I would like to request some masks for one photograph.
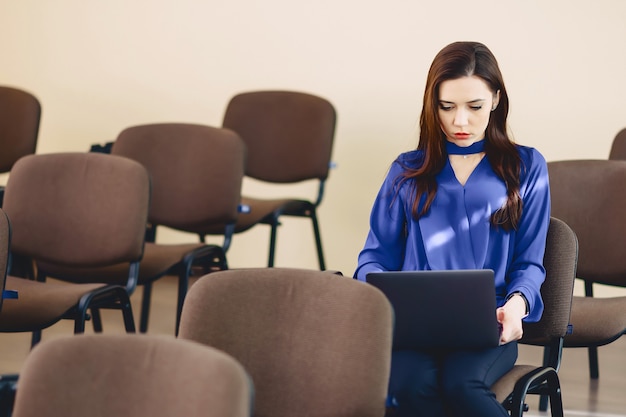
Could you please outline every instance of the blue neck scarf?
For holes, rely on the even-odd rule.
[[[449,155],[468,155],[477,153],[484,152],[485,139],[473,143],[471,146],[463,147],[459,146],[452,142],[446,140],[446,150]]]

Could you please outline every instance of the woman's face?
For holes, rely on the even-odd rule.
[[[492,110],[497,106],[499,98],[499,91],[494,94],[480,77],[472,76],[467,76],[461,78],[449,80],[442,82],[439,89],[439,106],[438,113],[442,130],[448,140],[460,146],[468,146],[484,138],[486,130]]]

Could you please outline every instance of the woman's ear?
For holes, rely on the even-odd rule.
[[[500,90],[497,90],[495,94],[493,96],[493,100],[492,107],[491,111],[494,111],[497,107],[499,103],[500,95]]]

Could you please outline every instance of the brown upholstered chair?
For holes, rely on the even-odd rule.
[[[179,283],[175,331],[177,331],[183,302],[192,274],[203,275],[212,271],[228,269],[226,252],[238,213],[245,158],[245,146],[236,133],[225,129],[195,124],[166,123],[134,126],[123,130],[113,144],[111,154],[133,159],[146,167],[151,177],[152,191],[146,246],[139,273],[139,283],[143,288],[142,304],[139,331],[147,332],[152,283],[167,275],[177,275]],[[64,279],[79,280],[87,276],[91,280],[105,279],[122,281],[125,273],[120,265],[103,269],[77,270],[55,265],[45,264],[45,268],[55,276],[62,275]],[[174,244],[156,242],[156,234],[159,226],[196,234],[203,238],[208,230],[225,236],[223,246],[198,242]]]
[[[613,140],[609,156],[609,160],[626,160],[626,127],[617,133]]]
[[[8,173],[16,161],[23,156],[35,153],[37,144],[41,112],[41,105],[37,98],[30,93],[21,89],[5,86],[0,86],[0,150],[0,173]],[[4,187],[0,185],[0,208],[4,193]]]
[[[191,287],[183,308],[179,337],[197,341],[224,351],[236,358],[249,372],[255,385],[255,417],[289,417],[305,414],[311,417],[339,416],[348,417],[383,417],[390,365],[393,319],[392,309],[386,297],[375,287],[329,272],[284,268],[266,268],[222,271],[203,276]]]
[[[552,205],[552,214],[567,223],[577,234],[580,246],[577,277],[584,281],[586,297],[574,297],[571,321],[574,330],[571,335],[565,336],[564,347],[588,347],[589,357],[590,377],[594,379],[599,378],[598,347],[611,343],[626,332],[626,296],[602,298],[594,297],[593,293],[594,285],[599,284],[615,287],[626,287],[626,192],[626,161],[612,160],[575,160],[571,161],[555,161],[548,163],[551,187]]]
[[[224,115],[223,126],[237,132],[247,145],[248,152],[245,174],[249,178],[277,186],[311,180],[319,181],[318,195],[314,200],[295,198],[263,199],[247,196],[242,197],[242,206],[249,209],[240,214],[235,229],[236,233],[243,232],[258,224],[270,225],[268,267],[273,267],[275,262],[276,238],[281,216],[307,217],[312,223],[320,270],[326,269],[317,214],[317,209],[322,201],[325,184],[328,177],[335,131],[336,113],[332,104],[324,98],[305,93],[289,91],[255,91],[235,95],[229,102]]]
[[[129,296],[135,288],[142,251],[149,204],[149,177],[145,168],[138,163],[122,157],[98,154],[68,153],[23,156],[13,167],[5,190],[4,209],[12,225],[11,249],[13,265],[18,259],[30,267],[27,277],[7,276],[6,289],[18,291],[18,298],[4,300],[0,314],[0,332],[33,332],[32,346],[39,342],[42,330],[62,319],[73,319],[75,333],[83,333],[86,319],[92,317],[95,332],[102,331],[99,309],[122,310],[126,332],[135,332],[135,327]],[[72,267],[88,267],[121,263],[126,264],[126,278],[122,284],[104,281],[75,284],[45,281],[49,274],[45,269],[31,267],[39,261],[51,262]]]
[[[6,215],[2,209],[0,209],[0,290],[2,295],[0,297],[0,313],[2,310],[2,305],[4,298],[13,298],[18,296],[17,292],[13,290],[6,290],[5,287],[8,270],[11,233],[10,223]]]
[[[566,223],[553,217],[550,222],[544,259],[544,265],[546,269],[546,279],[541,289],[542,296],[545,307],[541,320],[536,323],[524,323],[524,334],[519,343],[546,347],[546,359],[543,365],[532,365],[516,364],[514,368],[497,381],[492,388],[497,398],[510,412],[512,416],[521,417],[527,406],[525,402],[527,394],[538,394],[550,399],[552,417],[563,416],[563,409],[558,372],[560,365],[563,341],[569,329],[569,323],[576,269],[578,245],[576,235]],[[543,399],[539,407],[543,412],[547,407],[547,402]]]
[[[252,384],[245,370],[236,360],[224,353],[199,344],[168,337],[136,334],[132,335],[86,335],[58,338],[42,342],[28,356],[20,372],[13,417],[81,417],[85,416],[100,417],[137,417],[141,416],[160,417],[182,416],[191,417],[247,417],[251,415],[252,403]]]
[[[6,277],[8,273],[10,243],[11,233],[10,223],[4,211],[0,208],[0,290],[2,294],[0,297],[0,313],[1,311],[4,298],[13,298],[18,296],[17,291],[11,290],[5,290]],[[13,406],[15,392],[15,388],[18,374],[0,374],[0,416],[5,417],[10,417]]]

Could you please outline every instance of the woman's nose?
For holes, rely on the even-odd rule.
[[[468,116],[466,111],[462,109],[458,109],[455,115],[454,122],[455,126],[466,126],[468,123]]]

